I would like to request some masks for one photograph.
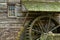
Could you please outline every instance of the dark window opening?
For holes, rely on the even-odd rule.
[[[8,16],[13,16],[14,18],[15,14],[15,5],[14,4],[12,5],[8,5]]]

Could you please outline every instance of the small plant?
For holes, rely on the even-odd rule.
[[[53,40],[53,36],[54,35],[50,34],[46,33],[48,34],[42,34],[40,38],[40,40]]]

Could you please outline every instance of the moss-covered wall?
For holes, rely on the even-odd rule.
[[[54,2],[58,1],[59,3],[60,0],[21,0],[24,1],[31,1],[42,2]]]

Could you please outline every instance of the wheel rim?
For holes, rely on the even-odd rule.
[[[30,31],[29,29],[30,33],[30,40],[35,40],[40,37],[41,34],[48,33],[48,32],[54,30],[52,29],[57,29],[54,27],[60,27],[57,25],[59,25],[56,20],[52,17],[48,16],[43,16],[41,17],[42,16],[38,17],[32,22],[30,26]]]

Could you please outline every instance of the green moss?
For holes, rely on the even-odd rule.
[[[42,34],[40,38],[40,40],[53,40],[53,35],[51,34]]]
[[[50,2],[48,3],[44,2],[46,3],[42,2],[23,2],[23,3],[28,10],[31,11],[60,11],[60,3],[56,2]]]

